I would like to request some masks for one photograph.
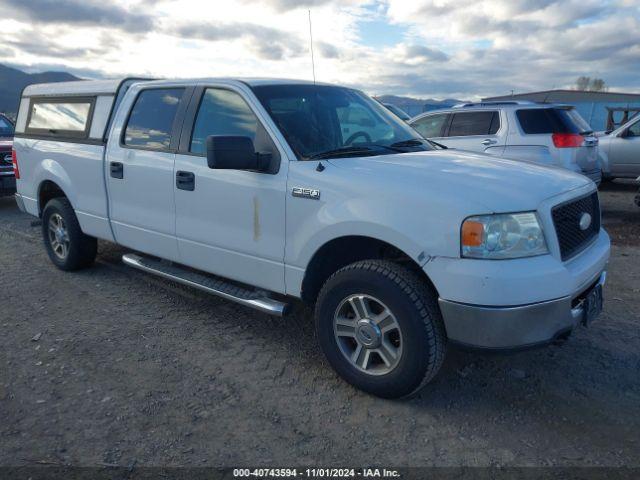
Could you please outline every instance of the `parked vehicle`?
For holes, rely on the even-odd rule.
[[[6,116],[0,113],[0,197],[14,194],[16,190],[15,185],[15,177],[13,169],[12,152],[14,129],[14,123]]]
[[[26,212],[42,218],[42,232],[49,259],[63,271],[89,266],[96,257],[98,239],[115,242],[138,252],[123,255],[125,264],[215,294],[272,315],[284,315],[295,298],[314,305],[318,340],[329,362],[344,379],[362,390],[390,398],[412,395],[432,379],[440,369],[448,344],[499,350],[544,345],[595,319],[600,311],[610,245],[608,234],[601,228],[597,189],[591,180],[571,172],[460,151],[436,149],[384,107],[355,89],[296,81],[215,79],[203,80],[136,82],[88,81],[30,86],[23,91],[15,139],[18,205]],[[341,120],[366,109],[373,122],[345,135]]]
[[[422,136],[451,148],[485,153],[495,156],[559,167],[584,174],[598,184],[601,180],[601,171],[598,153],[598,141],[588,124],[572,106],[541,104],[519,101],[460,104],[449,109],[433,111],[412,118],[409,122]]]
[[[412,117],[403,110],[395,105],[387,103],[383,103],[383,105],[402,120],[405,121],[409,121]]]
[[[609,134],[605,134],[599,137],[601,161],[603,173],[603,177],[608,180],[618,178],[636,178],[640,176],[640,114]]]

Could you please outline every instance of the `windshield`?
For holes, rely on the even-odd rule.
[[[390,104],[385,104],[383,105],[402,120],[406,121],[410,119],[411,118],[405,111],[400,108],[394,105]]]
[[[310,85],[270,85],[253,87],[254,92],[276,124],[299,159],[324,158],[343,156],[370,156],[432,149],[422,137],[383,106],[359,91],[342,87]]]
[[[14,132],[14,128],[12,123],[5,117],[4,116],[0,116],[0,136],[2,137],[9,136],[13,136]]]

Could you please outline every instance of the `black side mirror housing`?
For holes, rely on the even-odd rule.
[[[260,171],[264,171],[268,169],[271,159],[271,153],[256,153],[252,138],[244,136],[221,136],[211,135],[206,138],[207,160],[209,168],[216,169],[247,170]]]

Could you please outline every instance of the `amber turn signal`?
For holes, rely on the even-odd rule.
[[[463,246],[472,247],[477,247],[482,245],[484,228],[483,224],[476,221],[468,220],[463,223],[462,229],[462,233],[461,237]]]

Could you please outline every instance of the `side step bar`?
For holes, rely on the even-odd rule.
[[[248,289],[241,287],[215,276],[196,272],[190,269],[177,266],[173,264],[169,264],[153,258],[130,253],[123,255],[122,260],[126,265],[203,291],[263,312],[268,314],[282,317],[288,312],[289,304],[270,298],[265,291]]]

